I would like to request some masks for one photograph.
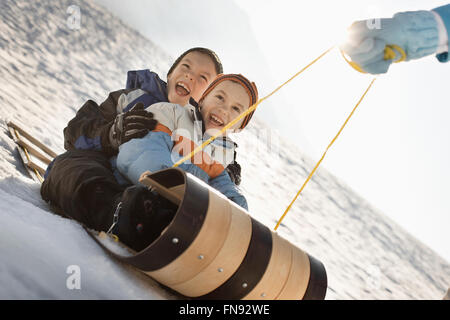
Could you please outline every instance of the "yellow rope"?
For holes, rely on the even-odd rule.
[[[185,156],[174,164],[173,167],[177,167],[189,159],[191,159],[193,156],[204,148],[230,128],[250,113],[254,111],[261,102],[267,99],[287,84],[320,59],[335,47],[332,46],[311,62],[278,87],[266,96],[260,99],[253,105],[248,109],[233,120],[228,124],[218,133],[214,135],[207,140],[201,145],[195,148],[190,154]]]
[[[361,97],[356,105],[353,109],[336,135],[327,147],[325,151],[320,159],[317,163],[314,168],[309,175],[298,192],[285,211],[281,217],[278,221],[274,229],[275,231],[279,227],[282,221],[285,217],[288,212],[308,182],[309,181],[324,158],[327,152],[332,145],[336,140],[340,134],[343,130],[349,120],[352,116],[359,105],[371,87],[376,79],[377,78],[373,78],[373,79]]]
[[[173,165],[173,167],[177,167],[192,157],[201,150],[208,145],[224,132],[227,130],[248,114],[256,109],[256,108],[262,100],[259,100],[242,114],[233,120],[223,128],[220,132],[215,135],[214,135],[207,140],[201,145],[197,147],[188,155],[184,157],[178,161]]]
[[[398,63],[406,60],[406,54],[404,50],[400,46],[392,44],[393,45],[386,45],[384,51],[384,60],[391,60],[395,59],[396,55],[395,49],[400,55],[400,58],[397,60],[392,62],[394,63]],[[359,72],[364,73],[368,73],[363,70],[359,64],[349,59],[342,49],[340,49],[341,54],[345,61],[352,67]]]
[[[398,63],[406,60],[406,53],[404,50],[404,49],[397,45],[391,44],[393,45],[386,45],[384,52],[384,60],[391,60],[395,59],[396,55],[395,50],[399,53],[400,53],[400,58],[397,60],[392,62],[394,63]]]
[[[186,161],[192,158],[193,156],[204,148],[247,115],[255,110],[261,102],[267,99],[307,69],[334,48],[334,46],[332,46],[315,59],[270,93],[266,96],[260,99],[252,106],[229,123],[218,133],[207,140],[201,145],[195,148],[190,154],[185,156],[174,164],[173,167],[177,167]],[[275,231],[277,229],[292,206],[324,158],[327,152],[336,140],[369,90],[373,84],[376,78],[374,78],[354,108],[336,135],[327,147],[321,158],[316,165],[296,195],[275,226]],[[401,52],[402,56],[398,62],[404,59],[405,56],[403,50],[399,50],[396,45],[394,48],[389,48],[391,51],[386,52],[386,57],[392,56],[392,49],[396,49],[397,51]],[[361,72],[364,72],[357,64],[350,61],[343,55],[345,60],[356,69]]]

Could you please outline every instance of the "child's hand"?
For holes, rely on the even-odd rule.
[[[122,144],[134,138],[142,138],[150,131],[155,129],[157,122],[153,117],[153,114],[144,110],[144,106],[142,103],[138,103],[128,111],[117,116],[110,130],[110,142],[116,149]]]
[[[350,56],[351,60],[359,65],[363,71],[375,74],[386,73],[391,63],[397,61],[402,58],[401,54],[395,49],[395,57],[389,57],[385,56],[385,49],[387,45],[394,45],[403,49],[406,55],[405,60],[417,59],[435,53],[438,45],[438,28],[436,20],[432,12],[428,11],[416,11],[412,12],[403,12],[395,14],[393,18],[381,19],[374,19],[354,22],[348,30],[349,34],[349,40],[339,47]]]

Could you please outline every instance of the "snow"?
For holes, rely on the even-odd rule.
[[[0,265],[0,298],[5,299],[144,299],[161,299],[168,296],[159,291],[156,285],[138,271],[118,263],[105,254],[100,248],[87,234],[82,227],[72,221],[55,216],[31,203],[2,190],[0,194],[0,218],[2,222],[2,231],[0,237],[2,261]],[[66,285],[66,281],[69,277],[68,268],[75,265],[81,269],[81,290],[69,290]],[[38,185],[32,188],[37,193]]]
[[[0,299],[172,299],[176,298],[138,270],[118,262],[104,252],[77,223],[53,214],[46,203],[40,198],[39,185],[28,177],[6,127],[6,120],[14,120],[58,153],[63,151],[62,129],[86,100],[103,101],[109,92],[124,87],[127,70],[149,68],[164,76],[173,59],[147,39],[92,2],[84,1],[1,1],[0,14],[0,128]],[[401,228],[327,171],[320,167],[279,228],[278,233],[324,263],[327,270],[329,286],[326,299],[441,299],[450,285],[450,264]],[[313,161],[262,122],[256,114],[251,123],[242,133],[233,137],[239,144],[238,161],[243,167],[242,188],[248,200],[252,216],[272,228],[314,165]],[[69,29],[67,8],[75,4],[81,8],[80,29]],[[71,266],[78,266],[80,271],[80,289],[70,289]]]

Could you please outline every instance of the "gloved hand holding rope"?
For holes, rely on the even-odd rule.
[[[392,63],[417,59],[436,53],[439,60],[443,62],[448,60],[448,38],[446,25],[450,24],[450,4],[430,11],[423,11],[402,12],[395,14],[392,18],[374,19],[353,22],[348,31],[349,35],[348,40],[339,47],[343,53],[349,56],[350,60],[346,59],[352,67],[361,72],[375,74],[386,73]]]

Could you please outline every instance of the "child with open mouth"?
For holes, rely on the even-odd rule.
[[[149,171],[153,172],[172,167],[174,163],[182,157],[190,154],[197,146],[202,144],[204,138],[214,135],[251,106],[257,102],[258,94],[255,84],[240,74],[224,74],[217,77],[206,89],[197,104],[194,99],[190,99],[190,103],[183,106],[179,104],[162,102],[151,105],[145,110],[153,113],[154,117],[158,122],[156,128],[141,139],[133,139],[121,145],[117,159],[117,166],[120,172],[135,184],[139,185],[139,179],[142,173]],[[180,169],[187,171],[201,179],[239,205],[248,210],[247,201],[239,189],[231,180],[225,169],[234,159],[236,144],[228,137],[227,133],[240,131],[247,125],[253,114],[252,112],[235,124],[229,130],[187,161],[179,166]],[[174,91],[184,94],[187,89],[182,85]]]

